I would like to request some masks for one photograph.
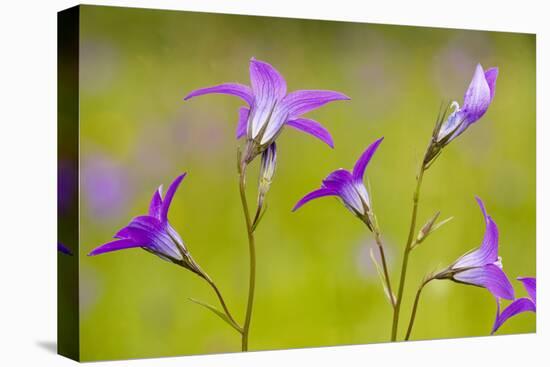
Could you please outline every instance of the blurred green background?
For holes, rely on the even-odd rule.
[[[412,253],[400,332],[402,338],[416,287],[427,272],[442,268],[481,243],[485,225],[473,196],[480,195],[500,229],[500,253],[508,277],[535,276],[535,35],[519,34],[135,9],[85,6],[81,7],[80,94],[81,192],[80,257],[81,358],[87,360],[148,357],[239,351],[240,336],[211,313],[188,301],[189,296],[218,305],[212,290],[195,275],[137,248],[90,258],[85,254],[106,241],[134,216],[145,214],[153,191],[186,170],[188,174],[174,200],[169,216],[196,260],[218,284],[238,321],[243,321],[248,281],[248,246],[238,192],[235,131],[238,107],[244,104],[235,97],[214,95],[183,102],[183,97],[193,89],[233,81],[248,84],[248,61],[252,56],[269,62],[285,76],[289,89],[332,89],[350,95],[353,101],[333,103],[307,115],[327,126],[336,141],[334,151],[316,139],[288,128],[279,138],[278,167],[268,198],[269,209],[257,233],[257,292],[250,339],[251,350],[256,350],[384,342],[390,337],[391,312],[368,254],[374,243],[370,232],[333,198],[314,201],[294,214],[289,210],[302,195],[319,186],[326,174],[338,167],[351,168],[363,149],[381,135],[386,137],[368,169],[374,204],[386,244],[395,289],[409,221],[416,168],[427,143],[441,103],[461,99],[477,64],[500,67],[495,99],[485,117],[449,146],[424,178],[418,221],[423,222],[436,211],[455,218]],[[489,335],[496,309],[493,297],[484,289],[442,281],[430,283],[423,294],[412,339],[426,339]],[[534,332],[535,315],[523,314],[507,322],[497,334]],[[249,178],[250,202],[255,203],[254,173]],[[519,297],[526,293],[518,282],[511,280]],[[256,161],[249,172],[258,171]]]

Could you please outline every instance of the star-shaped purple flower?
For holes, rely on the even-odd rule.
[[[498,229],[496,224],[491,217],[487,214],[484,204],[480,198],[476,198],[485,219],[486,227],[484,238],[480,247],[467,253],[461,257],[445,270],[434,276],[435,279],[450,279],[457,282],[481,287],[485,288],[491,292],[496,299],[514,299],[514,290],[502,268],[501,258],[498,255]]]
[[[370,210],[370,200],[368,192],[363,182],[363,179],[366,168],[383,139],[384,138],[380,138],[373,143],[364,151],[355,164],[351,172],[345,169],[338,169],[329,174],[323,181],[320,189],[315,190],[306,195],[296,203],[293,209],[295,211],[308,202],[314,199],[327,196],[337,196],[347,208],[370,226],[370,220],[368,215]]]
[[[107,243],[97,248],[90,252],[89,256],[93,256],[109,252],[133,248],[140,247],[158,256],[163,259],[182,266],[200,275],[204,274],[191,257],[180,236],[170,224],[167,217],[168,212],[173,198],[181,182],[185,178],[185,173],[176,178],[169,187],[164,198],[161,185],[154,193],[150,203],[148,215],[144,215],[136,217],[126,226],[119,230],[114,237],[116,240]]]
[[[330,102],[338,100],[347,100],[351,99],[342,93],[326,90],[300,90],[288,93],[285,79],[274,67],[265,62],[251,58],[250,63],[250,79],[251,87],[237,83],[226,83],[193,91],[185,97],[185,100],[202,95],[216,93],[236,96],[244,100],[249,106],[240,108],[236,136],[240,138],[246,135],[249,141],[255,142],[254,155],[261,153],[280,133],[285,125],[289,126],[314,136],[333,147],[333,140],[328,130],[316,121],[301,117],[305,113],[316,109]]]
[[[497,317],[491,333],[495,333],[508,319],[518,314],[525,312],[536,312],[536,278],[532,277],[520,277],[516,279],[521,281],[529,296],[524,298],[519,298],[515,300],[500,313],[500,305],[497,313]]]
[[[464,132],[468,127],[477,121],[484,115],[488,108],[494,97],[496,86],[496,82],[498,75],[498,68],[494,67],[484,71],[479,63],[475,70],[473,77],[469,86],[465,93],[462,107],[455,101],[452,105],[455,109],[441,126],[436,139],[439,142],[445,141],[446,144],[454,139]]]

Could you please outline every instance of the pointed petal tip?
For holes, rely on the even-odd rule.
[[[294,212],[301,207],[307,203],[315,199],[323,197],[335,195],[336,193],[332,190],[325,188],[321,188],[313,191],[307,194],[298,201],[295,205],[292,210],[292,212]]]
[[[101,250],[103,246],[99,246],[88,253],[87,256],[91,256],[90,257],[99,255],[105,252]]]
[[[350,97],[343,93],[339,92],[334,92],[333,91],[334,95],[333,99],[336,100],[351,100],[351,97]]]
[[[380,145],[384,138],[381,137],[369,145],[364,151],[358,159],[355,164],[353,170],[353,177],[357,180],[362,180],[367,166]]]
[[[178,186],[180,186],[179,185],[187,175],[187,172],[183,172],[174,179],[168,190],[170,190],[170,187],[175,185]],[[162,188],[162,185],[161,186]],[[176,188],[177,190],[177,187]]]
[[[490,219],[490,216],[487,214],[486,207],[483,201],[479,196],[475,196],[475,200],[476,200],[485,218],[488,220]]]
[[[175,178],[173,182],[169,186],[165,196],[162,201],[162,205],[159,212],[159,217],[162,222],[167,221],[167,216],[172,200],[182,181],[186,177],[187,173],[186,171]]]
[[[191,91],[188,95],[184,97],[184,101],[188,100],[195,97],[211,94],[220,94],[236,96],[247,102],[250,106],[253,102],[254,98],[251,90],[248,86],[238,83],[225,83],[217,85],[201,88]]]
[[[299,200],[294,206],[291,210],[291,212],[295,212],[305,204],[306,202],[303,201],[303,198]]]
[[[286,121],[286,125],[313,136],[320,140],[334,149],[334,142],[332,137],[329,131],[317,121],[305,118],[297,118]]]

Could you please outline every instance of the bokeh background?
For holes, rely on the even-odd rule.
[[[233,81],[248,84],[248,61],[252,56],[270,62],[285,76],[289,89],[333,89],[351,96],[353,101],[333,103],[307,115],[323,123],[331,131],[337,147],[333,150],[312,137],[287,128],[280,137],[277,173],[268,197],[269,209],[257,231],[257,291],[249,347],[256,350],[386,342],[390,337],[391,311],[368,253],[375,244],[369,231],[333,198],[318,200],[291,214],[291,208],[302,195],[318,186],[327,173],[338,167],[351,168],[362,150],[379,136],[386,137],[368,169],[374,204],[386,243],[394,288],[408,229],[416,168],[425,148],[441,103],[461,99],[477,63],[500,68],[495,99],[484,118],[448,147],[424,179],[418,220],[423,223],[436,211],[455,218],[412,253],[399,333],[403,335],[415,290],[425,274],[447,265],[481,242],[485,225],[473,196],[481,196],[500,229],[500,253],[508,277],[535,276],[535,35],[519,34],[121,8],[82,6],[80,36],[80,165],[81,169],[80,278],[81,359],[88,360],[149,357],[239,351],[240,336],[208,311],[188,301],[189,296],[218,305],[213,292],[201,279],[140,249],[89,257],[85,254],[106,241],[134,216],[145,213],[153,191],[185,170],[188,174],[173,202],[169,217],[199,264],[214,278],[238,320],[243,321],[248,281],[248,248],[238,192],[235,130],[240,99],[212,94],[186,102],[182,98],[193,89]],[[423,293],[412,340],[489,335],[497,307],[492,296],[484,289],[447,282],[432,282]],[[497,334],[534,332],[535,314],[524,314],[511,319]],[[254,187],[257,161],[250,170],[250,202],[255,202]],[[512,280],[518,296],[526,294],[518,281]]]

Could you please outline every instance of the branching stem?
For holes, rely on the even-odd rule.
[[[404,341],[410,340],[409,339],[411,334],[415,319],[418,305],[422,290],[430,281],[434,280],[434,278],[433,277],[429,277],[424,280],[418,289],[416,295],[408,327]]]

